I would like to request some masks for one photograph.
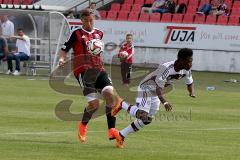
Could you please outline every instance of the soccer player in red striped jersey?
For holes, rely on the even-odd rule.
[[[90,40],[97,39],[101,40],[103,36],[103,32],[101,30],[94,28],[94,15],[92,9],[85,9],[81,11],[80,18],[82,22],[82,27],[75,30],[71,33],[70,37],[64,44],[60,52],[60,56],[59,65],[63,66],[65,62],[67,53],[72,47],[74,54],[73,62],[74,68],[74,74],[83,90],[83,94],[86,98],[88,102],[88,106],[85,108],[82,120],[79,125],[79,129],[78,136],[81,142],[85,142],[87,134],[87,125],[91,118],[94,112],[98,109],[99,105],[98,92],[101,93],[106,102],[106,113],[108,125],[108,135],[109,139],[115,139],[114,134],[116,117],[111,116],[111,110],[114,103],[114,95],[112,83],[105,70],[102,62],[100,54],[96,55],[92,55],[88,50],[88,45]]]
[[[166,85],[171,86],[170,81],[174,79],[178,80],[186,76],[186,83],[190,98],[191,97],[195,97],[195,94],[193,80],[191,72],[193,51],[187,48],[182,48],[184,49],[179,50],[177,60],[168,62],[160,65],[155,71],[151,73],[143,79],[140,83],[138,87],[138,95],[136,99],[136,103],[134,105],[130,105],[126,102],[122,101],[112,108],[112,115],[114,116],[122,109],[126,110],[132,117],[136,118],[134,122],[133,122],[128,126],[119,132],[115,129],[115,135],[117,143],[117,148],[123,148],[124,139],[129,133],[133,133],[139,131],[143,127],[151,123],[152,119],[159,109],[160,101],[168,112],[172,110],[172,105],[166,100],[164,96],[164,92]]]

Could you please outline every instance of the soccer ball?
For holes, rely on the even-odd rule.
[[[90,41],[89,40],[87,48],[89,53],[93,56],[95,56],[103,52],[104,48],[104,44],[102,40],[98,39],[94,39]]]
[[[118,56],[122,59],[123,59],[127,58],[128,54],[126,51],[122,51],[124,52],[120,52],[120,56]]]

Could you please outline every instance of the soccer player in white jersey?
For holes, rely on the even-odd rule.
[[[138,95],[136,99],[136,104],[130,105],[126,102],[122,100],[119,100],[119,103],[113,107],[112,112],[112,116],[114,116],[122,109],[126,110],[131,116],[136,118],[134,122],[133,122],[128,126],[119,132],[116,130],[115,136],[116,138],[116,146],[119,148],[123,148],[124,138],[130,133],[136,132],[141,129],[145,125],[150,124],[154,115],[158,112],[161,102],[167,111],[172,111],[172,106],[164,97],[164,87],[170,80],[174,79],[178,80],[186,76],[186,83],[190,98],[191,97],[195,97],[195,94],[193,80],[191,72],[193,51],[187,48],[179,49],[177,60],[168,62],[160,65],[157,69],[144,78],[140,83],[138,87]]]

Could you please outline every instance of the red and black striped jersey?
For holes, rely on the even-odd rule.
[[[133,44],[126,41],[121,45],[118,55],[119,58],[119,54],[124,51],[126,51],[128,54],[128,58],[124,61],[128,63],[133,63],[133,60],[134,48]]]
[[[78,28],[72,32],[69,38],[64,44],[61,49],[64,51],[68,52],[71,48],[73,49],[74,59],[73,57],[74,75],[77,76],[81,73],[85,72],[86,70],[90,68],[94,68],[100,71],[104,71],[103,63],[102,62],[101,56],[100,54],[95,56],[91,55],[88,51],[87,48],[87,44],[88,44],[90,40],[97,39],[102,39],[103,37],[103,32],[100,30],[95,28],[90,32],[87,31],[82,28]]]

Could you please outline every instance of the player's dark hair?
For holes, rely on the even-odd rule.
[[[18,27],[17,32],[21,31],[25,31],[21,28],[19,28]]]
[[[82,9],[84,10],[80,11],[80,19],[81,19],[88,16],[92,15],[94,13],[92,9],[86,8],[87,9]]]
[[[92,4],[96,5],[98,3],[94,2],[91,2],[90,5],[94,5]]]
[[[126,38],[129,36],[133,37],[131,36],[134,36],[130,33],[128,33],[127,35],[126,33]]]
[[[183,48],[179,50],[178,55],[178,59],[185,59],[193,56],[193,52],[192,49],[187,48]]]

